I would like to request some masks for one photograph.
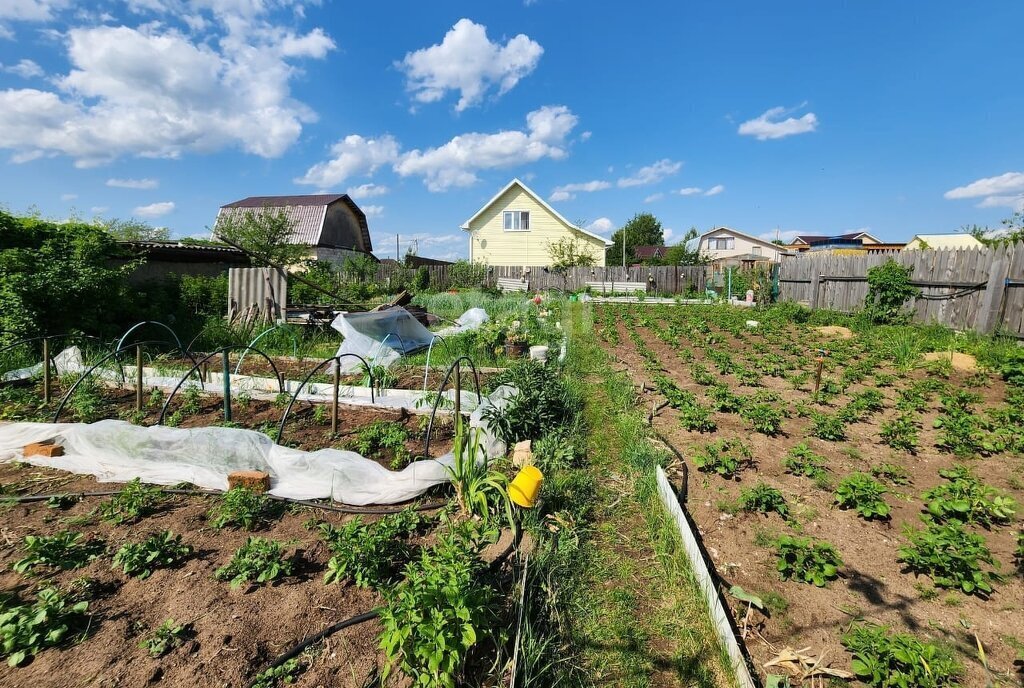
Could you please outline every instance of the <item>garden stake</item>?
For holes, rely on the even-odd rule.
[[[457,360],[455,364],[455,369],[454,392],[455,396],[454,403],[454,407],[456,422],[461,421],[461,369],[460,362]]]
[[[43,369],[44,369],[43,380],[43,389],[44,403],[49,404],[51,400],[51,394],[50,381],[51,375],[49,351],[49,343],[48,338],[44,337],[42,341]]]
[[[136,345],[136,411],[141,412],[143,408],[143,369],[142,365],[143,361],[141,345]]]
[[[336,435],[338,431],[338,413],[339,397],[340,375],[340,361],[335,361],[334,366],[334,370],[332,396],[332,406],[331,429],[332,435]],[[373,383],[371,379],[371,389]]]
[[[817,358],[816,359],[817,363],[815,389],[815,396],[817,396],[819,392],[822,377],[824,357],[828,355],[828,351],[819,349]]]
[[[221,352],[222,357],[223,377],[224,413],[224,420],[229,422],[232,420],[231,407],[230,365],[228,352],[226,349]]]

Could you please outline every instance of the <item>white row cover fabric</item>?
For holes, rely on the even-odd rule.
[[[390,366],[402,356],[428,347],[435,338],[476,329],[489,318],[483,308],[471,308],[457,320],[458,324],[435,333],[426,328],[404,308],[392,308],[387,310],[362,313],[341,313],[332,323],[332,327],[343,335],[344,339],[336,355],[357,354],[371,365]],[[352,372],[361,368],[361,363],[355,358],[347,357],[341,360],[341,371]]]
[[[294,499],[331,498],[342,503],[358,505],[403,503],[420,495],[429,488],[450,480],[446,468],[453,465],[454,458],[451,452],[439,458],[417,461],[400,471],[392,471],[353,451],[330,449],[308,452],[276,445],[263,433],[235,428],[212,427],[184,429],[159,426],[143,427],[117,420],[105,420],[90,424],[14,423],[0,426],[0,463],[16,460],[95,477],[99,482],[124,482],[137,478],[148,483],[166,485],[188,482],[207,489],[227,490],[227,474],[242,470],[260,470],[271,474],[271,494]],[[482,418],[485,409],[492,406],[503,410],[517,391],[504,385],[493,392],[470,417],[470,427],[480,427],[484,452],[489,459],[504,454],[507,448]],[[24,445],[53,438],[64,447],[64,456],[52,458],[38,456],[22,457]]]
[[[80,349],[76,346],[71,346],[53,357],[54,372],[59,376],[73,372],[81,372],[84,368],[84,362]],[[0,381],[10,381],[30,379],[37,376],[41,376],[43,372],[43,362],[24,368],[8,371],[0,375]]]

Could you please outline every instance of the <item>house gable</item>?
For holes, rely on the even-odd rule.
[[[370,253],[372,248],[366,216],[354,201],[346,194],[321,194],[317,195],[276,196],[254,196],[222,206],[218,213],[218,219],[232,214],[250,212],[255,214],[282,209],[292,223],[294,229],[289,243],[309,245],[315,247],[341,249]]]

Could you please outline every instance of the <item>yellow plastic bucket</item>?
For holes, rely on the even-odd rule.
[[[508,488],[509,496],[514,503],[525,508],[532,508],[535,504],[543,479],[542,472],[534,466],[528,465],[523,467],[513,479]]]

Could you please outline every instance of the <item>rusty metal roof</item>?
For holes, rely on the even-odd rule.
[[[316,246],[320,245],[327,209],[330,205],[340,202],[346,204],[355,214],[360,227],[363,242],[367,252],[373,251],[365,214],[347,194],[320,194],[316,195],[270,196],[253,196],[222,206],[217,217],[226,212],[233,213],[240,209],[257,214],[267,209],[275,210],[283,209],[295,227],[289,243]]]

